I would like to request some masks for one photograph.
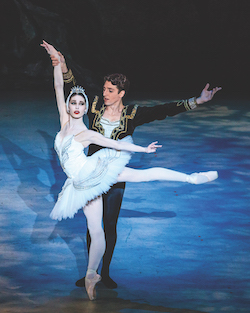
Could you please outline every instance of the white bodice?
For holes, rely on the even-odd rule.
[[[74,178],[78,173],[86,162],[87,161],[87,157],[84,153],[84,148],[82,144],[74,139],[74,135],[69,135],[61,139],[60,133],[59,132],[56,136],[54,146],[59,158],[62,167],[64,171],[69,178]]]

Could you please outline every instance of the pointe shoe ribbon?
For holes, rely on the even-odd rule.
[[[97,274],[92,278],[91,279],[86,277],[85,278],[85,286],[88,296],[90,300],[95,300],[96,298],[96,292],[95,287],[97,283],[101,280],[101,276],[98,274]]]

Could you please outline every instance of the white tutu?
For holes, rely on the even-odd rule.
[[[107,192],[113,184],[117,182],[117,178],[131,158],[131,153],[126,151],[119,151],[112,149],[105,148],[98,151],[91,156],[86,156],[81,143],[75,140],[73,135],[67,136],[61,141],[59,136],[57,135],[55,139],[55,149],[57,153],[64,171],[68,177],[63,186],[56,203],[50,215],[51,219],[60,220],[68,218],[73,218],[77,211],[86,205],[91,200],[102,194]],[[132,143],[132,139],[131,135],[121,139]]]

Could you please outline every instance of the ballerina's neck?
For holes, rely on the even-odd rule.
[[[68,126],[69,129],[80,128],[87,129],[86,125],[84,123],[82,118],[78,118],[80,119],[70,117],[69,121]]]

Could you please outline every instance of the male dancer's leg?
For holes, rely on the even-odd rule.
[[[106,244],[106,248],[105,253],[103,257],[103,263],[101,272],[102,280],[106,287],[113,289],[117,288],[117,284],[109,277],[109,268],[112,258],[114,249],[116,244],[117,236],[116,227],[119,214],[123,197],[125,187],[125,183],[121,182],[111,187],[107,194],[103,194],[103,219],[104,229]],[[76,283],[76,287],[85,287],[85,278],[80,278]],[[87,233],[86,237],[88,250],[89,252],[90,242],[91,241],[89,232],[87,229]]]
[[[102,268],[101,273],[102,281],[106,287],[112,289],[117,288],[117,284],[110,278],[109,273],[109,269],[117,239],[117,223],[119,215],[123,197],[125,187],[125,183],[118,183],[111,188],[107,194],[103,195],[103,220],[104,230],[106,242],[106,249],[103,258]]]

